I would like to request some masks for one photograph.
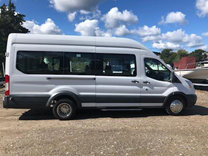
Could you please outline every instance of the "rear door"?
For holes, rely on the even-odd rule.
[[[138,51],[134,49],[120,48],[115,48],[97,47],[96,50],[96,103],[97,107],[128,107],[139,106],[140,87],[141,87],[139,82],[140,80],[139,74],[138,74],[140,70],[137,66],[139,59],[140,61],[140,56],[138,55]]]
[[[170,80],[171,78],[171,73],[169,70],[158,58],[144,55],[141,55],[141,88],[142,86],[141,93],[141,106],[149,107],[147,106],[155,107],[159,106],[158,107],[162,106],[165,99],[173,90],[173,85]]]

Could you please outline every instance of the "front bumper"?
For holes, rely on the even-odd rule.
[[[192,95],[186,95],[187,103],[187,107],[191,107],[196,104],[197,98],[198,97],[194,94],[190,94]]]

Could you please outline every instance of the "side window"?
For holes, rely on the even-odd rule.
[[[159,61],[156,59],[148,58],[146,58],[144,59],[145,67],[146,76],[160,81],[169,81],[171,76],[171,72]]]
[[[96,74],[99,75],[117,76],[136,76],[136,60],[135,55],[131,55],[115,54],[96,54]]]
[[[61,52],[24,52],[21,51],[17,52],[17,59],[16,68],[20,71],[27,74],[63,74],[63,53]]]
[[[94,72],[95,66],[95,62],[94,58],[95,54],[87,53],[65,53],[65,67],[64,72],[65,74],[84,75],[92,75],[96,74]]]

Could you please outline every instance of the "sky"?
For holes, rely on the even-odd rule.
[[[172,49],[176,51],[179,49],[184,49],[190,52],[196,49],[203,49],[208,51],[208,0],[12,0],[16,7],[16,11],[22,14],[26,15],[23,26],[29,29],[30,33],[37,34],[77,35],[86,36],[118,37],[130,38],[142,43],[148,48],[153,51],[160,51],[166,48]],[[8,0],[0,0],[0,6],[4,3],[8,5]]]

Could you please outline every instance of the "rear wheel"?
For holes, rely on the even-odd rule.
[[[182,97],[178,96],[173,96],[175,97],[172,97],[168,100],[165,108],[167,113],[171,115],[178,115],[182,112],[185,107],[185,101]]]
[[[76,105],[71,100],[67,99],[63,99],[59,100],[54,106],[53,109],[53,113],[54,117],[55,117],[61,120],[66,120],[73,119],[74,116],[76,112]]]

